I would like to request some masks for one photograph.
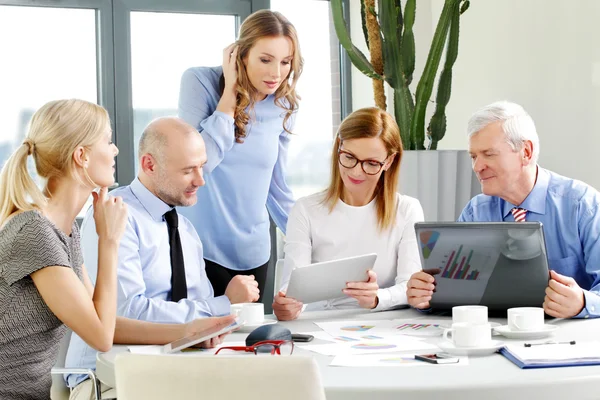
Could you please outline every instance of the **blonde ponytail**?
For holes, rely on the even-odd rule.
[[[32,154],[35,148],[34,143],[25,141],[12,155],[5,164],[0,175],[0,227],[3,226],[7,218],[16,211],[26,211],[34,209],[39,209],[45,206],[46,199],[29,173],[27,167],[28,155]]]
[[[44,105],[33,115],[28,134],[23,143],[15,150],[2,169],[0,176],[0,228],[14,212],[45,208],[48,192],[40,190],[27,168],[28,155],[32,155],[38,175],[46,181],[68,175],[77,177],[74,173],[73,153],[80,145],[87,149],[103,138],[110,127],[109,115],[104,108],[93,103],[76,99],[50,101]]]

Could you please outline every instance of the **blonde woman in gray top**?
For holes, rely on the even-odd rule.
[[[157,342],[181,337],[188,327],[161,326],[135,321],[116,318],[117,285],[116,280],[117,248],[125,227],[127,208],[121,199],[107,195],[107,187],[114,183],[114,159],[119,151],[111,140],[112,135],[107,112],[98,105],[80,100],[61,100],[48,103],[34,114],[28,135],[6,163],[0,175],[0,399],[49,399],[51,382],[50,370],[55,361],[67,325],[92,347],[100,351],[108,351],[115,340],[142,343],[147,340]],[[83,263],[80,246],[79,232],[75,219],[96,186],[101,188],[98,193],[94,192],[94,216],[98,238],[98,274],[95,289],[91,284]],[[29,155],[33,158],[38,175],[46,181],[42,191],[38,188],[26,169]],[[230,323],[226,320],[209,323]]]

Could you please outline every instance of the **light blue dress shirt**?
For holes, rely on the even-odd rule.
[[[471,222],[475,221],[482,222],[515,221],[511,211],[515,207],[521,207],[527,210],[526,221],[542,221],[550,269],[560,274],[573,278],[584,291],[585,307],[577,317],[600,317],[600,233],[600,214],[598,214],[600,202],[600,193],[590,186],[582,182],[564,177],[539,167],[535,187],[521,205],[514,205],[498,197],[483,195],[476,196],[467,205],[460,216],[459,221]]]
[[[230,314],[230,302],[226,296],[214,297],[213,289],[205,273],[202,244],[194,228],[189,220],[179,214],[179,228],[184,258],[188,297],[176,303],[171,301],[171,275],[170,248],[167,224],[162,216],[172,208],[154,195],[136,178],[130,185],[116,189],[110,193],[114,196],[121,196],[128,207],[128,220],[118,253],[118,294],[117,315],[133,319],[163,323],[184,323],[199,318]],[[89,208],[82,225],[81,236],[85,266],[94,284],[97,276],[98,242],[93,215],[93,208]],[[87,345],[80,337],[73,333],[66,360],[66,367],[83,368],[95,368],[96,351]],[[86,375],[71,375],[66,376],[68,385],[73,387],[88,377]]]
[[[216,110],[220,98],[219,81],[222,74],[222,68],[197,67],[188,69],[182,76],[179,103],[179,116],[199,130],[205,142],[209,162],[204,167],[206,186],[198,190],[198,204],[178,211],[190,219],[203,242],[205,258],[232,270],[249,270],[265,264],[270,259],[270,228],[269,213],[281,231],[285,232],[289,212],[294,202],[292,194],[286,182],[285,175],[289,141],[289,135],[283,128],[284,109],[276,105],[274,96],[270,95],[255,104],[254,109],[249,112],[250,121],[246,128],[247,136],[242,143],[235,143],[234,119],[228,115]],[[289,122],[290,132],[293,125],[294,115]]]

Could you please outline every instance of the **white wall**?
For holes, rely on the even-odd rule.
[[[560,0],[476,0],[462,17],[459,57],[455,65],[452,98],[447,109],[448,125],[446,136],[440,143],[439,149],[465,149],[467,145],[465,134],[466,123],[471,113],[481,106],[500,99],[515,101],[525,107],[535,120],[541,140],[540,164],[558,173],[585,181],[600,189],[600,161],[596,161],[596,154],[600,147],[600,22],[600,0],[581,0],[565,2]],[[415,32],[417,52],[417,73],[423,69],[423,57],[427,52],[444,0],[418,0],[417,5],[417,20]],[[373,104],[370,80],[353,71],[353,104],[355,108]],[[351,29],[356,42],[362,39],[359,20],[359,0],[351,0],[353,19]]]

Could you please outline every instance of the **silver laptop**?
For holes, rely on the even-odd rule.
[[[547,256],[542,224],[538,222],[448,222],[442,223],[424,222],[415,224],[415,228],[423,269],[435,274],[436,288],[430,303],[433,309],[447,309],[457,305],[486,305],[489,309],[502,311],[512,307],[532,306],[542,307],[549,276]]]

